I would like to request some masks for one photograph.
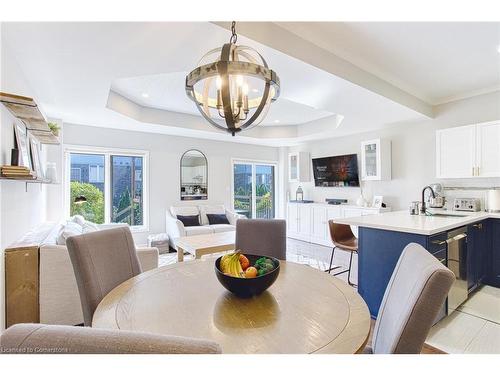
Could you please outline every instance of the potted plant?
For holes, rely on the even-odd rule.
[[[49,128],[53,134],[57,137],[59,134],[60,127],[55,123],[53,123],[49,122],[48,125]]]

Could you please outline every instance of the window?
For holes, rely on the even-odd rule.
[[[66,199],[69,215],[82,215],[87,220],[97,223],[127,223],[135,229],[142,228],[147,229],[146,201],[147,181],[145,176],[148,156],[147,152],[125,152],[121,150],[107,150],[95,148],[84,149],[79,147],[66,149],[67,174],[69,183],[67,187]],[[79,196],[86,197],[86,202],[78,204],[74,199]]]
[[[258,163],[242,161],[233,161],[233,207],[236,212],[244,215],[250,218],[260,218],[271,219],[275,217],[276,213],[276,196],[275,192],[276,174],[276,165],[265,163]]]

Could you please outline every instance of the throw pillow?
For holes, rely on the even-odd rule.
[[[74,222],[70,221],[68,221],[60,230],[58,235],[57,242],[58,245],[66,245],[66,241],[69,237],[82,234],[84,232],[83,231],[82,227],[78,224]]]
[[[177,215],[177,219],[181,221],[185,227],[196,226],[200,226],[199,220],[199,216],[198,215],[188,216]]]
[[[92,232],[97,231],[99,230],[98,225],[94,223],[89,221],[85,221],[82,225],[83,233],[88,233]]]
[[[210,225],[219,224],[230,224],[225,214],[208,214],[209,213],[206,214]]]

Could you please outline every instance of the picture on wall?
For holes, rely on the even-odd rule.
[[[16,121],[14,125],[15,147],[19,150],[18,163],[19,166],[24,166],[31,169],[31,164],[29,154],[27,132],[26,127],[22,121]]]
[[[29,137],[30,152],[31,158],[32,168],[38,178],[43,178],[43,170],[41,161],[40,156],[40,144],[33,136]]]

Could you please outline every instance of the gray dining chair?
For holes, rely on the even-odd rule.
[[[142,272],[131,233],[129,227],[119,227],[111,229],[93,232],[75,236],[69,237],[66,243],[75,274],[83,312],[85,326],[91,326],[93,314],[99,303],[110,291],[123,282],[137,275]]]
[[[443,265],[423,247],[415,243],[411,243],[406,246],[397,263],[384,294],[373,332],[372,348],[366,348],[365,353],[371,352],[375,354],[419,354],[430,330],[442,306],[455,279],[453,272]]]
[[[211,341],[198,339],[118,330],[101,329],[86,327],[34,324],[18,324],[10,327],[0,335],[0,353],[11,354],[136,354],[216,354],[221,353],[221,347],[216,343]]]
[[[246,219],[236,221],[236,229],[235,248],[242,251],[250,254],[266,256],[271,256],[281,260],[286,260],[286,221],[277,219]]]

